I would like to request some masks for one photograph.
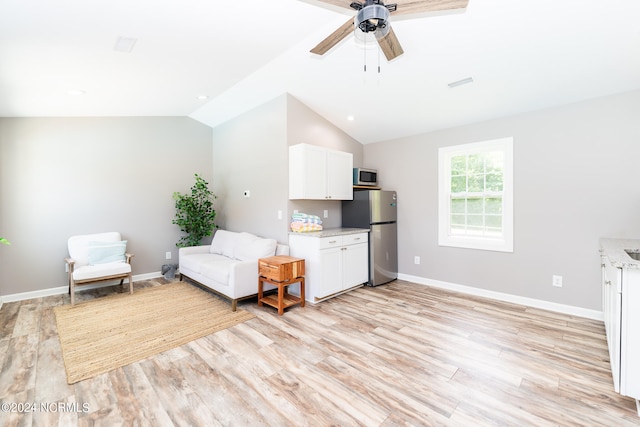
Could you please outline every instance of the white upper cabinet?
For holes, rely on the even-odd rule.
[[[298,144],[289,147],[289,199],[314,199],[353,200],[352,179],[353,157],[351,153],[327,149],[323,147],[306,144]]]

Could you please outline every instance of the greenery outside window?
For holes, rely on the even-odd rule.
[[[509,252],[513,252],[513,138],[504,138],[489,141],[439,148],[439,244],[443,246],[451,246]]]

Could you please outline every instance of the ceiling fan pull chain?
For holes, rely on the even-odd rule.
[[[364,43],[363,55],[364,61],[364,72],[366,73],[367,69],[366,71],[367,54],[366,56],[367,48],[367,41],[365,36]]]

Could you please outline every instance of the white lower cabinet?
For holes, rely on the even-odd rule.
[[[602,258],[603,313],[615,391],[638,400],[640,395],[640,269],[634,268],[620,268],[613,265],[605,254]]]
[[[338,235],[326,237],[317,237],[317,235],[291,234],[289,237],[290,255],[305,259],[305,290],[306,300],[313,303],[318,302],[359,286],[368,281],[368,232]],[[298,288],[293,284],[289,292],[298,293]]]

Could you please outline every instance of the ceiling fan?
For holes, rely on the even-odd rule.
[[[404,52],[390,24],[389,16],[415,14],[425,12],[444,11],[465,8],[469,0],[398,0],[392,4],[384,4],[383,0],[365,0],[361,2],[345,0],[317,0],[324,3],[349,9],[353,9],[357,11],[355,18],[351,18],[344,24],[313,48],[311,52],[321,56],[337,44],[353,31],[355,27],[365,33],[372,32],[385,56],[389,61],[403,54]]]

